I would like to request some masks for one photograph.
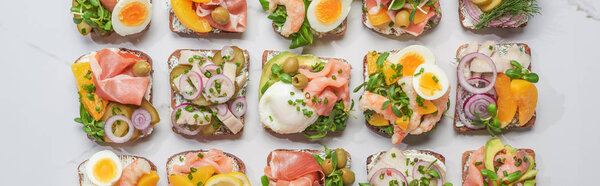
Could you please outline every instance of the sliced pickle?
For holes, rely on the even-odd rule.
[[[186,70],[191,70],[192,66],[188,65],[178,65],[174,67],[173,68],[170,73],[170,83],[171,87],[174,92],[179,92],[179,90],[177,88],[175,83],[179,83],[177,82],[173,82],[175,78],[179,77],[181,74],[185,73]]]

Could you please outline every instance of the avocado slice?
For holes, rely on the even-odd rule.
[[[534,164],[535,166],[535,161],[533,157],[532,156],[528,156],[529,164],[529,166],[526,172],[517,180],[516,179],[515,183],[523,182],[522,181],[530,179],[536,176],[539,170],[533,170]],[[535,181],[534,179],[533,181]],[[535,185],[535,182],[534,183]]]
[[[513,155],[517,153],[519,151],[513,147],[509,145],[505,145],[504,148],[505,149],[506,149],[509,154]]]
[[[524,182],[523,186],[534,186],[536,184],[536,180],[528,180]]]
[[[279,65],[283,65],[283,64],[288,57],[296,57],[299,63],[299,67],[308,68],[312,68],[313,65],[321,61],[319,58],[313,55],[296,55],[290,52],[285,51],[271,58],[268,62],[264,64],[259,84],[259,99],[261,98],[263,93],[262,89],[266,84],[270,85],[280,80],[276,77],[272,77],[271,67],[275,64]]]
[[[504,149],[504,145],[503,144],[499,138],[493,138],[486,143],[485,148],[484,158],[485,168],[490,170],[495,171],[494,164],[494,158],[496,154],[500,151]]]

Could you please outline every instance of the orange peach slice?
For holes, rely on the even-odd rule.
[[[181,23],[188,28],[196,32],[202,33],[206,33],[212,30],[212,28],[207,20],[197,15],[196,12],[193,8],[193,0],[171,0],[172,9],[174,13]]]
[[[511,90],[511,79],[503,73],[499,73],[495,82],[495,88],[498,98],[497,102],[498,110],[498,119],[501,123],[501,128],[506,127],[513,119],[517,111],[517,103],[515,99]]]
[[[533,116],[535,112],[538,97],[538,93],[537,89],[534,84],[522,79],[515,79],[510,83],[510,88],[513,94],[518,105],[518,116],[520,127],[527,123]]]

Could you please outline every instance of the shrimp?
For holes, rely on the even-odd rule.
[[[285,37],[289,37],[289,35],[298,32],[304,21],[306,12],[305,7],[303,0],[270,0],[269,5],[269,13],[274,12],[278,5],[283,5],[286,7],[287,15],[286,21],[283,26],[281,30],[281,34]]]
[[[388,105],[386,109],[382,110],[382,106],[384,102],[388,101],[389,99],[383,96],[373,93],[366,91],[362,97],[359,101],[359,109],[363,111],[370,110],[376,111],[375,112],[383,115],[385,119],[393,122],[394,121],[399,118],[393,113],[393,112],[390,105]]]
[[[147,161],[143,159],[137,158],[129,165],[124,169],[123,170],[122,175],[118,181],[115,185],[118,186],[133,186],[137,185],[137,182],[139,178],[146,174],[149,174],[151,170],[151,166]]]
[[[450,91],[450,87],[445,95],[439,98],[434,100],[432,100],[432,102],[438,110],[436,115],[426,115],[421,123],[418,128],[412,131],[411,130],[411,134],[417,135],[431,130],[437,123],[441,118],[443,114],[446,110]]]
[[[397,145],[401,143],[406,135],[407,135],[406,131],[403,131],[398,125],[394,125],[394,133],[391,138],[392,144]]]
[[[422,115],[418,113],[418,104],[416,100],[417,96],[416,92],[413,87],[413,77],[411,76],[405,76],[400,79],[399,79],[397,83],[401,86],[402,90],[405,92],[409,99],[409,104],[408,106],[413,112],[410,118],[409,125],[407,131],[411,131],[411,135],[413,130],[417,129],[421,122],[421,119]]]

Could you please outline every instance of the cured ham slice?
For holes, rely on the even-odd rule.
[[[430,8],[430,9],[425,20],[422,22],[417,24],[411,23],[410,24],[407,28],[404,28],[405,31],[410,34],[414,36],[417,36],[423,33],[425,27],[429,22],[429,20],[437,14],[436,9],[434,8]],[[434,5],[439,8],[439,1],[434,4]]]
[[[215,168],[215,172],[219,174],[233,172],[233,160],[228,157],[220,150],[215,149],[211,149],[207,152],[202,152],[203,156],[201,157],[198,156],[198,153],[194,153],[190,152],[185,155],[184,165],[175,164],[173,167],[173,174],[187,174],[191,172],[191,167],[198,168],[204,166],[211,166]]]
[[[388,5],[388,2],[389,4],[390,0],[366,0],[365,5],[367,9],[368,13],[373,15],[378,13],[379,12],[381,8],[383,8],[387,9]],[[380,6],[383,5],[383,7]]]
[[[390,0],[366,0],[365,5],[367,9],[367,13],[373,15],[377,14],[382,8],[387,10],[387,13],[390,16],[391,20],[395,22],[394,18],[396,14],[399,10],[388,10]],[[409,34],[416,36],[421,35],[424,30],[425,26],[428,24],[429,20],[437,14],[436,9],[434,8],[430,8],[427,14],[426,19],[422,22],[417,24],[411,23],[407,28],[400,28],[404,31]],[[407,4],[401,9],[412,9],[412,6]],[[433,4],[439,9],[439,1]],[[423,4],[426,2],[422,3]]]
[[[207,3],[200,3],[196,4],[196,8],[198,16],[205,18],[213,28],[230,32],[243,32],[246,30],[247,10],[247,2],[244,0],[213,0]],[[230,21],[224,25],[220,25],[214,22],[210,14],[217,6],[221,6],[226,9],[227,9],[230,15]]]
[[[133,77],[132,67],[136,62],[142,60],[140,57],[130,53],[126,53],[109,49],[103,49],[89,57],[91,69],[95,78],[94,79],[94,83],[97,95],[103,99],[118,102],[124,104],[129,104],[140,105],[146,93],[150,79],[149,77]]]
[[[320,185],[324,180],[324,174],[321,167],[309,153],[296,151],[272,151],[269,157],[268,166],[264,168],[265,174],[276,186],[307,185]]]
[[[305,97],[305,101],[307,105],[314,109],[318,115],[328,116],[332,110],[336,102],[343,99],[346,108],[350,107],[349,90],[348,86],[350,75],[351,67],[348,63],[341,62],[335,59],[331,59],[320,72],[313,72],[307,69],[302,68],[298,71],[307,77],[309,81],[303,92],[311,97]]]

